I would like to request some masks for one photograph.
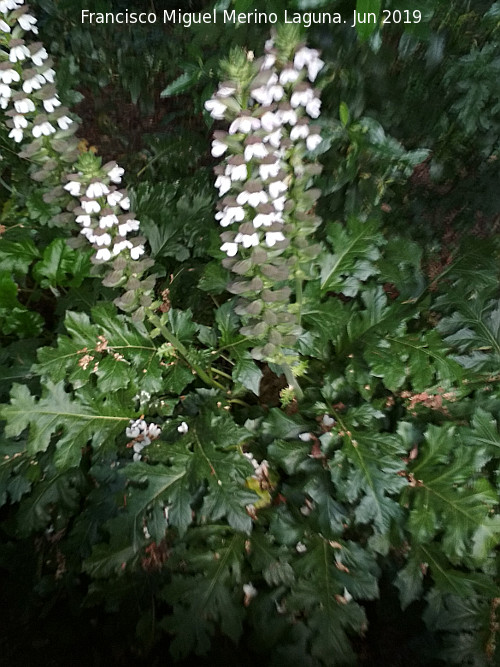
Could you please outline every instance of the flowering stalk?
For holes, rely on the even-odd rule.
[[[0,0],[0,107],[5,113],[10,138],[22,147],[19,156],[29,160],[31,177],[36,181],[43,182],[47,190],[44,196],[45,202],[59,205],[61,212],[52,220],[56,224],[65,224],[74,221],[81,227],[80,242],[73,240],[72,246],[82,245],[83,239],[95,250],[91,260],[97,265],[112,266],[102,281],[107,286],[124,288],[125,292],[114,301],[124,312],[134,312],[134,319],[142,320],[148,307],[152,302],[151,295],[155,282],[154,276],[141,280],[142,275],[154,262],[148,258],[139,259],[144,255],[144,238],[127,236],[139,230],[139,222],[130,210],[130,201],[125,189],[118,189],[124,170],[113,162],[101,166],[101,160],[89,152],[79,155],[74,134],[78,125],[60,101],[55,84],[55,72],[47,51],[40,42],[30,43],[27,38],[28,33],[38,34],[37,21],[22,0]]]
[[[252,351],[253,357],[280,364],[284,369],[288,380],[295,386],[289,363],[296,363],[297,355],[292,349],[301,332],[302,282],[313,276],[314,261],[320,249],[308,239],[321,222],[313,210],[319,192],[310,188],[311,177],[320,172],[320,166],[310,160],[308,153],[316,148],[321,141],[318,127],[310,123],[319,117],[321,104],[318,92],[311,86],[324,64],[317,51],[302,45],[295,27],[285,26],[266,45],[265,56],[255,63],[240,54],[234,54],[224,66],[227,79],[205,106],[214,119],[229,121],[228,132],[215,131],[211,155],[224,158],[215,170],[217,177],[215,183],[221,197],[216,218],[223,229],[221,249],[227,256],[222,263],[237,276],[227,288],[241,297],[235,309],[245,323],[240,332],[260,342]]]

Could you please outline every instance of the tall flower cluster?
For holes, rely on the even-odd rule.
[[[113,162],[106,165],[101,169],[99,160],[94,157],[91,152],[80,159],[77,165],[78,171],[67,176],[67,182],[63,188],[77,199],[77,205],[72,211],[81,229],[80,234],[85,237],[95,250],[94,261],[99,262],[108,262],[124,251],[128,252],[132,260],[136,260],[144,254],[144,247],[137,237],[132,240],[127,239],[128,234],[139,230],[140,223],[130,211],[130,200],[126,191],[116,188],[121,182],[124,169]]]
[[[0,0],[0,108],[4,111],[7,118],[6,124],[9,129],[8,137],[18,144],[31,142],[29,157],[37,157],[42,168],[36,175],[37,180],[45,180],[55,169],[50,159],[55,154],[62,156],[66,163],[74,159],[76,142],[65,141],[77,130],[73,120],[68,114],[68,109],[61,104],[55,85],[55,74],[52,61],[42,43],[37,41],[31,42],[24,39],[24,35],[38,35],[37,20],[30,12],[23,0]]]
[[[107,286],[123,286],[126,292],[114,301],[123,311],[134,312],[137,319],[142,319],[145,309],[152,301],[150,294],[155,282],[153,277],[140,281],[142,273],[153,264],[152,260],[143,257],[145,251],[142,238],[128,236],[139,230],[139,222],[130,211],[130,200],[125,189],[119,189],[124,170],[115,163],[104,165],[91,153],[79,154],[74,136],[78,123],[68,115],[69,111],[62,104],[57,93],[53,63],[42,43],[29,41],[28,34],[38,35],[37,21],[22,0],[0,0],[0,109],[4,110],[9,137],[23,148],[18,155],[29,160],[32,178],[45,184],[46,191],[44,198],[47,203],[55,203],[68,211],[57,214],[52,222],[59,224],[75,221],[80,227],[80,237],[92,245],[94,252],[92,259],[95,264],[108,264],[110,269],[103,281]]]
[[[265,56],[255,63],[235,56],[225,65],[228,77],[205,106],[215,120],[229,122],[228,131],[215,131],[211,155],[224,159],[216,168],[216,184],[221,198],[215,218],[223,229],[221,250],[228,256],[222,263],[237,276],[227,289],[242,297],[236,309],[245,323],[241,332],[265,344],[256,346],[252,352],[254,358],[282,362],[288,348],[294,345],[300,333],[300,315],[303,280],[311,276],[311,263],[319,248],[310,244],[308,239],[321,221],[314,215],[314,204],[318,193],[310,188],[311,177],[320,171],[318,165],[311,161],[309,153],[317,148],[321,140],[318,126],[311,122],[319,117],[321,104],[319,93],[312,85],[324,64],[317,51],[300,43],[296,35],[283,31],[267,42]]]

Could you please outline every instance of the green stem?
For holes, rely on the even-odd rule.
[[[212,366],[211,369],[211,371],[215,374],[230,380],[232,380],[232,377],[228,374],[223,371]]]
[[[301,275],[302,273],[299,269],[295,274],[296,298],[296,303],[298,307],[298,325],[301,326],[302,300],[303,302],[303,283]]]
[[[0,176],[0,184],[12,194],[13,194],[13,190]]]
[[[153,313],[149,313],[148,317],[152,324],[159,329],[165,339],[172,344],[175,349],[182,355],[185,360],[205,383],[215,388],[220,389],[225,391],[225,387],[212,378],[197,364],[192,362],[189,358],[189,354],[187,349],[181,342],[167,327],[163,325],[159,317]]]
[[[301,400],[303,397],[303,393],[298,383],[296,378],[295,378],[289,365],[284,362],[281,366],[284,372],[286,379],[288,383],[294,390],[297,400]]]

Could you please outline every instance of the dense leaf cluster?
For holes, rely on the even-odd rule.
[[[218,61],[239,43],[261,55],[268,26],[243,25],[224,31],[221,26],[155,27],[145,31],[77,25],[77,2],[36,0],[42,38],[56,54],[61,98],[70,105],[79,101],[73,87],[88,93],[96,110],[92,140],[108,136],[104,149],[128,153],[130,195],[154,264],[146,279],[155,299],[142,322],[118,311],[113,302],[124,296],[118,281],[104,280],[89,251],[67,245],[79,228],[57,223],[58,208],[44,199],[43,185],[31,181],[0,120],[0,392],[2,396],[0,448],[0,561],[8,609],[0,648],[11,665],[29,663],[35,644],[25,644],[24,627],[41,623],[57,653],[65,645],[51,618],[77,642],[80,630],[110,661],[140,663],[169,651],[174,660],[243,661],[293,665],[400,664],[495,664],[499,661],[499,617],[500,305],[496,219],[498,215],[498,2],[421,2],[422,23],[365,27],[313,25],[307,36],[326,64],[322,77],[321,143],[312,154],[324,167],[313,183],[322,193],[314,209],[325,221],[315,234],[318,246],[301,299],[301,334],[295,346],[300,400],[279,365],[253,359],[254,338],[243,333],[236,298],[226,291],[230,273],[223,267],[211,183],[210,120],[202,108],[218,82]],[[152,114],[143,133],[115,131],[95,83]],[[278,1],[272,10],[340,11],[350,16],[354,2]],[[409,3],[364,1],[356,8],[404,10]],[[142,421],[159,429],[146,445],[132,425]],[[238,0],[217,4],[248,12],[248,3]],[[212,8],[212,3],[189,3],[190,12]],[[396,637],[390,649],[375,635],[377,627],[388,640]],[[136,277],[129,275],[126,290],[133,292]]]

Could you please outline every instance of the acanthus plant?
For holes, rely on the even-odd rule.
[[[318,90],[312,87],[324,64],[317,50],[308,48],[300,39],[300,35],[294,27],[285,27],[266,43],[265,55],[257,61],[236,50],[222,66],[227,79],[204,105],[214,119],[229,123],[228,131],[215,131],[212,152],[213,157],[223,156],[223,161],[215,170],[217,177],[215,183],[221,198],[216,218],[223,229],[221,250],[227,255],[222,264],[237,276],[228,286],[229,291],[241,297],[235,309],[243,321],[242,334],[259,342],[252,350],[252,357],[281,365],[291,385],[302,395],[293,377],[300,365],[295,347],[302,330],[301,321],[303,282],[315,276],[319,246],[309,240],[321,222],[314,209],[319,192],[311,187],[312,178],[321,171],[320,165],[309,157],[321,142],[319,126],[313,122],[319,117],[321,103]]]
[[[118,316],[112,304],[100,303],[89,312],[68,312],[56,344],[40,349],[32,373],[40,383],[14,384],[10,403],[1,409],[7,443],[1,445],[0,503],[12,505],[3,531],[24,550],[29,536],[36,535],[37,564],[33,579],[44,589],[77,586],[80,593],[90,575],[87,604],[117,603],[124,626],[150,646],[165,631],[171,636],[170,649],[175,657],[207,652],[215,636],[223,634],[264,662],[271,652],[301,664],[356,664],[350,636],[367,631],[363,602],[378,597],[381,570],[398,585],[403,606],[425,597],[429,617],[443,623],[470,598],[474,608],[465,610],[464,632],[481,627],[476,643],[494,655],[498,526],[494,471],[498,446],[495,398],[475,397],[473,386],[485,377],[464,383],[464,370],[449,354],[454,345],[465,368],[491,362],[487,347],[497,334],[498,312],[491,283],[480,284],[485,271],[477,271],[476,282],[492,298],[469,311],[475,289],[452,264],[445,270],[459,297],[436,304],[448,315],[439,326],[449,339],[447,348],[436,331],[426,331],[430,296],[424,293],[417,247],[397,238],[386,243],[377,219],[326,224],[322,248],[312,241],[318,222],[312,178],[320,171],[310,152],[319,147],[319,94],[313,87],[323,64],[317,51],[306,46],[290,28],[277,32],[261,60],[235,53],[224,66],[226,79],[207,107],[228,130],[216,135],[211,154],[223,158],[215,182],[222,198],[216,220],[224,228],[221,246],[234,277],[229,289],[237,297],[218,305],[209,326],[194,323],[191,311],[172,308],[167,299],[150,303],[155,277],[140,278],[151,263],[141,239],[128,237],[139,229],[126,191],[119,188],[123,172],[114,162],[103,166],[91,152],[78,156],[72,133],[77,123],[56,130],[58,107],[56,93],[26,71],[28,44],[9,42],[37,24],[20,1],[0,0],[4,71],[9,88],[26,81],[18,109],[10,106],[16,93],[5,94],[12,140],[30,160],[45,197],[68,209],[55,222],[74,226],[78,247],[91,246],[96,272],[111,266],[104,283],[126,288],[115,303],[126,313]],[[283,366],[292,387],[280,395],[287,410],[265,406],[257,361]],[[309,360],[307,387],[302,398],[294,376],[301,371],[303,356]],[[48,55],[37,43],[38,68],[45,78]]]
[[[81,226],[81,234],[94,249],[92,261],[98,265],[112,266],[103,279],[104,285],[124,287],[124,293],[116,299],[116,304],[125,312],[135,312],[136,319],[144,319],[146,307],[153,301],[150,295],[156,281],[151,277],[141,282],[141,276],[153,264],[147,257],[137,262],[144,254],[143,238],[136,236],[132,241],[126,236],[139,230],[139,222],[130,210],[130,200],[126,190],[118,188],[125,170],[113,162],[102,166],[101,161],[90,151],[79,154],[74,136],[78,124],[58,97],[53,61],[41,42],[30,42],[30,34],[38,35],[37,21],[23,0],[4,0],[0,5],[0,12],[3,16],[0,26],[0,106],[7,117],[8,137],[20,146],[19,156],[29,161],[31,178],[43,185],[45,201],[67,210],[54,217],[53,224],[65,225],[74,221]],[[72,241],[72,246],[81,247],[85,244]]]

